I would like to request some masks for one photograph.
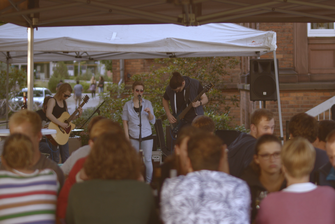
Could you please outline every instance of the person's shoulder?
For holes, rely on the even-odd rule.
[[[317,191],[322,192],[325,194],[326,194],[334,198],[335,198],[335,192],[334,188],[333,188],[329,186],[317,186]]]

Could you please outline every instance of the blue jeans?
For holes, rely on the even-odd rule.
[[[151,140],[142,141],[141,143],[141,147],[143,151],[144,157],[144,161],[146,169],[146,182],[149,183],[151,182],[153,170],[152,157],[153,139],[149,139]],[[134,139],[130,139],[132,146],[137,150],[135,151],[139,152],[139,141]]]
[[[68,159],[69,155],[69,146],[68,141],[65,145],[61,145],[55,146],[51,144],[50,144],[53,151],[52,153],[52,157],[54,161],[58,164],[60,160],[59,155],[59,153],[62,159],[62,163],[63,163]],[[57,149],[58,147],[58,151]]]

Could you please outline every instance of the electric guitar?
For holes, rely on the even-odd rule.
[[[207,85],[206,84],[203,89],[191,103],[181,112],[176,115],[174,113],[174,117],[175,117],[177,121],[175,123],[171,124],[172,126],[172,131],[174,135],[177,135],[178,132],[183,123],[183,120],[185,116],[192,107],[193,109],[192,103],[198,101],[204,93],[208,92],[214,85],[211,83]]]
[[[89,98],[86,94],[83,100],[83,101],[77,109],[73,112],[71,116],[70,116],[68,112],[63,112],[61,116],[57,119],[61,122],[67,123],[70,125],[65,129],[58,125],[53,122],[49,122],[48,129],[55,129],[58,133],[54,134],[47,136],[47,137],[53,145],[64,145],[68,142],[70,134],[71,131],[75,128],[75,124],[71,122],[79,111],[79,108],[81,108],[88,102]]]

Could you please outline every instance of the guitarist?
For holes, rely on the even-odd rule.
[[[70,124],[59,121],[58,119],[63,113],[64,112],[68,112],[68,110],[67,105],[65,100],[69,98],[70,97],[72,92],[72,88],[70,84],[66,83],[63,83],[58,89],[56,93],[53,98],[50,98],[47,105],[46,116],[49,120],[60,126],[65,129],[69,126],[69,125]],[[59,145],[59,150],[62,160],[62,164],[66,161],[69,156],[69,147],[68,142],[64,145]],[[59,163],[59,153],[57,152],[53,154],[53,158],[56,163]],[[50,144],[52,148],[53,151],[57,151],[57,146]],[[82,112],[82,108],[79,108],[79,113],[78,118],[80,116]]]
[[[183,76],[178,72],[172,72],[173,77],[170,80],[169,86],[167,86],[163,99],[163,106],[166,113],[168,119],[171,124],[177,123],[176,115],[180,113],[186,108],[188,104],[192,102],[203,89],[203,87],[199,81],[191,78],[187,76]],[[204,115],[203,105],[204,105],[209,101],[205,93],[200,97],[200,100],[192,103],[193,109],[189,110],[187,114],[185,115],[184,120],[182,126],[191,124],[194,118],[198,115]],[[172,114],[169,109],[168,101],[170,101],[170,105],[172,110]]]

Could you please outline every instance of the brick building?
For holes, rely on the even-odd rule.
[[[279,61],[279,73],[280,93],[284,134],[286,130],[286,122],[295,114],[301,112],[305,112],[323,102],[333,96],[335,91],[335,35],[318,36],[322,29],[316,30],[308,29],[308,24],[304,23],[247,23],[241,25],[261,30],[271,30],[277,32],[277,52],[276,56]],[[229,95],[238,95],[240,100],[239,107],[232,106],[231,111],[233,118],[232,125],[237,124],[237,125],[244,124],[248,129],[250,120],[250,113],[255,109],[259,107],[259,102],[250,102],[250,96],[249,89],[243,76],[249,72],[249,63],[250,57],[240,57],[240,64],[235,69],[230,71],[234,83],[227,83],[227,88],[222,90],[222,94]],[[124,60],[124,70],[125,82],[129,84],[129,78],[131,75],[150,71],[150,66],[154,65],[154,60],[150,59],[134,59],[130,60]],[[276,114],[276,127],[275,132],[279,137],[279,128],[278,107],[276,101],[267,101],[265,106]],[[113,80],[115,84],[120,80],[120,61],[114,59],[113,64]],[[268,53],[260,58],[273,58],[273,53]],[[318,31],[317,34],[311,34],[311,31]]]

